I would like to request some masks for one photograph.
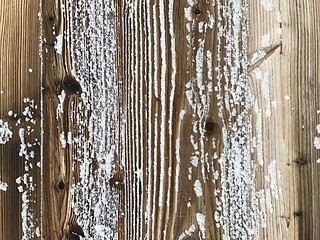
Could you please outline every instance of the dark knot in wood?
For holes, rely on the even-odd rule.
[[[201,10],[198,6],[195,6],[193,9],[194,14],[196,15],[200,15],[202,11]]]
[[[65,190],[66,186],[65,182],[61,180],[58,184],[57,187],[60,191],[61,191]]]
[[[66,92],[69,95],[77,94],[81,94],[82,92],[82,88],[80,84],[75,78],[75,77],[68,75],[66,75],[62,81],[62,87]]]
[[[216,126],[216,124],[214,122],[210,121],[209,121],[205,123],[205,130],[207,133],[211,133],[215,130]]]
[[[80,239],[79,235],[80,236],[83,237],[85,236],[82,227],[77,224],[73,224],[75,225],[71,225],[69,229],[69,239]]]

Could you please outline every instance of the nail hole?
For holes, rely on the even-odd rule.
[[[215,123],[211,122],[206,122],[205,127],[205,131],[208,132],[213,132],[216,126]]]
[[[55,17],[53,16],[49,16],[49,21],[54,22],[55,21]]]
[[[194,10],[194,14],[199,15],[201,14],[201,9],[197,7],[194,7],[193,12]]]
[[[82,92],[82,88],[78,81],[72,76],[66,75],[63,80],[62,82],[62,86],[63,88],[67,93],[68,94],[72,95],[73,94],[81,94]]]
[[[294,216],[298,217],[302,216],[302,212],[300,211],[295,211],[294,214]]]
[[[61,191],[65,189],[66,185],[63,181],[61,181],[57,184],[59,185],[57,186],[60,191],[61,189]]]

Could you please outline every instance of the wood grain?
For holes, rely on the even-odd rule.
[[[6,192],[0,191],[0,239],[16,239],[22,236],[22,223],[26,227],[25,237],[32,237],[36,240],[35,231],[36,227],[39,227],[40,207],[34,202],[40,202],[41,195],[40,192],[40,169],[35,165],[40,159],[40,146],[35,146],[27,149],[29,153],[32,149],[35,153],[35,157],[27,160],[24,155],[19,156],[19,152],[21,141],[18,134],[20,128],[25,129],[25,142],[35,142],[35,138],[40,139],[40,125],[35,125],[28,121],[23,114],[26,105],[22,99],[29,98],[34,101],[34,105],[40,106],[40,78],[39,37],[39,25],[38,16],[39,8],[38,1],[1,1],[0,6],[0,31],[1,35],[0,44],[0,50],[1,54],[0,63],[0,117],[3,121],[8,123],[15,136],[6,145],[0,145],[0,174],[2,181],[8,183],[8,189]],[[22,195],[18,190],[17,178],[24,175],[26,178],[26,182],[21,184],[30,202],[26,204],[30,213],[31,218],[24,221],[21,217]],[[39,110],[34,110],[33,118],[38,124],[40,121],[40,114]],[[27,135],[27,125],[35,130],[29,135]],[[8,116],[8,111],[10,111],[18,115]],[[16,125],[19,118],[21,118],[21,123]],[[29,177],[34,178],[31,183]],[[32,68],[32,72],[28,71]],[[32,164],[32,168],[28,167]]]

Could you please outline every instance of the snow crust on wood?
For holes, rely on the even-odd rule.
[[[2,181],[0,176],[0,190],[3,191],[7,191],[8,187],[8,184]]]
[[[78,105],[73,105],[71,111],[71,117],[78,128],[70,130],[63,142],[72,143],[74,151],[73,153],[74,167],[79,166],[80,173],[79,180],[74,180],[72,188],[72,207],[77,217],[77,222],[83,229],[86,239],[118,239],[118,231],[119,203],[119,193],[110,187],[109,181],[116,172],[119,149],[119,100],[116,67],[116,8],[113,1],[101,1],[97,0],[77,1],[67,1],[66,10],[70,15],[70,31],[73,72],[82,87],[83,92],[80,97]],[[63,96],[61,96],[61,105],[63,102]]]
[[[12,138],[13,134],[9,127],[8,122],[4,122],[1,118],[0,120],[0,144],[4,144],[6,143]]]

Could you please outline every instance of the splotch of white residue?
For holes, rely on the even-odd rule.
[[[314,137],[314,144],[315,148],[319,150],[320,148],[320,138],[318,137]]]
[[[268,168],[268,177],[270,184],[271,193],[273,197],[277,200],[279,200],[279,192],[278,179],[278,175],[276,167],[276,160],[272,160],[269,165]]]
[[[56,118],[58,119],[58,116],[59,114],[64,112],[63,108],[64,102],[66,95],[66,94],[64,90],[62,90],[60,94],[58,96],[59,102],[57,108],[57,114]]]
[[[179,235],[178,240],[182,240],[189,236],[189,238],[192,234],[193,233],[194,233],[196,228],[194,224],[192,225],[186,230],[181,234]]]
[[[282,14],[279,10],[279,12],[277,12],[276,17],[277,17],[277,21],[278,23],[282,23],[283,21]]]
[[[9,141],[12,137],[13,134],[9,127],[8,122],[4,122],[1,118],[0,120],[0,144],[4,144]]]
[[[260,0],[261,3],[265,9],[265,10],[269,11],[268,12],[273,10],[273,4],[272,2],[274,1],[270,0]]]
[[[284,98],[287,102],[288,101],[292,98],[288,95],[285,95]]]
[[[255,112],[257,117],[256,124],[257,144],[256,149],[257,147],[257,158],[258,162],[262,167],[264,164],[263,147],[263,133],[262,114],[261,110],[258,105],[258,103],[256,100],[255,107]]]
[[[95,228],[96,232],[99,236],[103,238],[107,238],[107,237],[112,235],[113,234],[110,228],[103,225],[96,225]]]
[[[253,54],[253,55],[250,61],[252,63],[250,64],[254,64],[256,63],[264,57],[266,56],[266,52],[264,50],[260,50],[259,52]]]
[[[320,158],[316,160],[316,163],[320,164]]]
[[[56,37],[55,44],[54,48],[58,54],[62,55],[63,39],[63,35],[61,34]]]
[[[264,75],[264,77],[262,81],[262,88],[263,94],[265,98],[266,102],[266,117],[271,117],[271,107],[270,90],[270,85],[269,76],[270,76],[269,72],[265,72]]]
[[[196,179],[198,180],[195,180],[194,185],[194,190],[197,197],[201,197],[203,194],[202,184],[201,184],[200,180]]]
[[[179,116],[182,121],[184,117],[186,113],[186,111],[185,110],[181,110]]]
[[[32,73],[34,71],[32,70],[34,69],[30,68],[28,69],[29,73]]]
[[[196,219],[201,233],[201,239],[206,239],[206,230],[205,223],[206,217],[205,215],[201,213],[197,213],[196,215]]]
[[[67,142],[68,144],[72,144],[72,132],[67,132]]]
[[[62,148],[65,148],[67,144],[66,137],[65,136],[65,132],[62,132],[60,135],[60,142],[62,146]]]
[[[320,135],[320,125],[319,123],[316,127],[318,135],[319,133]]]
[[[0,176],[0,190],[3,191],[7,191],[8,185],[8,184],[2,181]]]
[[[261,44],[262,48],[266,48],[270,46],[271,44],[271,35],[268,33],[262,36]]]

